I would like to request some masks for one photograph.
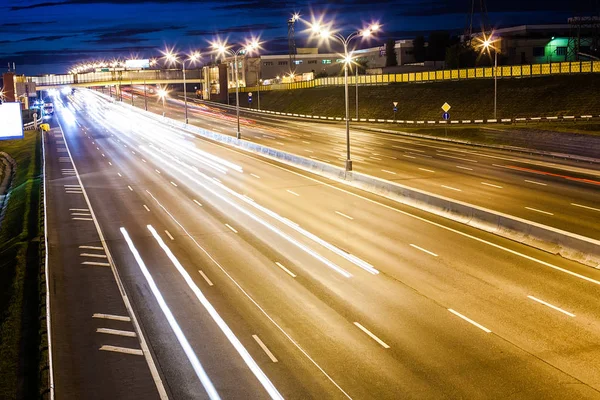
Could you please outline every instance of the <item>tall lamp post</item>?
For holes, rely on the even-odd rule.
[[[494,77],[494,119],[497,119],[497,86],[498,64],[498,55],[499,49],[494,45],[499,39],[494,39],[493,34],[486,38],[484,35],[484,39],[480,45],[482,52],[486,52],[489,54],[490,50],[494,52],[494,73],[493,71]]]
[[[351,41],[359,37],[365,38],[369,37],[380,28],[378,24],[373,24],[364,30],[354,32],[345,37],[339,33],[333,32],[326,27],[317,22],[312,24],[311,25],[312,32],[324,39],[334,39],[343,45],[344,51],[344,76],[345,98],[345,110],[346,136],[347,158],[345,164],[346,171],[352,171],[352,162],[350,156],[350,144],[349,121],[349,105],[348,82],[348,66],[352,61],[352,53],[348,51],[348,47]]]
[[[239,84],[238,63],[237,59],[239,55],[245,55],[254,51],[258,49],[261,46],[257,40],[252,40],[252,41],[243,46],[241,46],[236,50],[234,50],[229,47],[227,47],[226,43],[218,43],[216,42],[212,44],[213,49],[220,55],[228,55],[234,57],[234,70],[236,85],[236,107],[237,129],[236,135],[237,139],[241,139],[239,109]]]
[[[187,98],[186,75],[186,60],[192,63],[198,60],[201,56],[199,52],[193,52],[189,54],[187,59],[188,60],[184,59],[180,61],[176,54],[172,53],[170,50],[165,53],[165,59],[170,63],[175,63],[180,62],[182,66],[183,79],[184,89],[184,98],[185,120],[185,124],[188,125],[188,113]]]

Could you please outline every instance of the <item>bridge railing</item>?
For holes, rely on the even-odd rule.
[[[126,84],[131,81],[154,80],[183,80],[183,70],[175,69],[168,69],[166,70],[151,70],[129,71],[115,71],[93,72],[74,74],[69,74],[51,75],[27,77],[26,80],[34,82],[39,86],[60,85],[65,85],[82,83],[105,82],[110,82]],[[186,79],[201,79],[201,70],[197,69],[186,70]]]

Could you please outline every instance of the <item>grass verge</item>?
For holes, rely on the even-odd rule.
[[[24,139],[0,142],[0,150],[9,154],[16,161],[16,169],[11,188],[11,194],[0,230],[0,399],[26,399],[39,397],[40,327],[40,299],[39,286],[41,261],[40,256],[40,246],[43,222],[40,217],[41,163],[41,153],[40,134],[34,131],[27,131]]]

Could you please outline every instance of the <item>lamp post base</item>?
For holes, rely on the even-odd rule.
[[[236,137],[238,140],[241,139],[241,134],[239,130],[236,135]]]
[[[346,160],[345,163],[345,170],[348,171],[352,171],[352,160]]]

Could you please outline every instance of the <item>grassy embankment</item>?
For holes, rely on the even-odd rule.
[[[43,251],[43,210],[41,206],[41,146],[39,133],[29,130],[23,140],[16,140],[0,142],[0,151],[6,152],[15,160],[17,165],[11,188],[11,195],[7,205],[5,217],[0,228],[0,399],[27,398],[39,398],[41,375],[46,375],[45,371],[40,372],[40,366],[46,362],[41,356],[45,333],[43,277],[40,273]]]

